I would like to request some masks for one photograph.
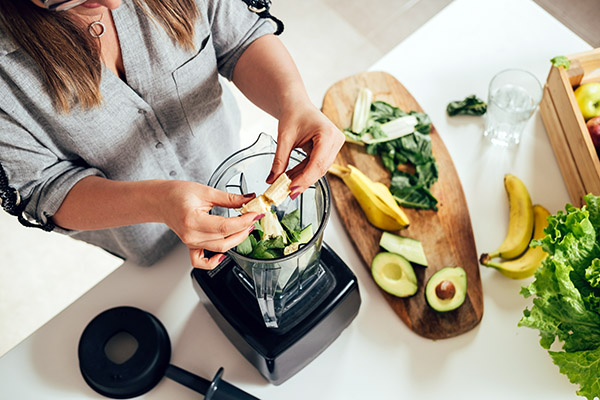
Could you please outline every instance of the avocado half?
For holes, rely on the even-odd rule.
[[[372,275],[378,286],[388,293],[400,297],[406,297],[414,295],[417,291],[417,279],[411,264],[406,258],[398,254],[387,252],[381,252],[376,255],[373,260],[371,266]]]
[[[441,269],[431,276],[426,286],[425,293],[426,299],[429,305],[435,310],[439,312],[445,312],[457,309],[464,303],[467,291],[467,277],[463,267],[456,267],[446,267]]]

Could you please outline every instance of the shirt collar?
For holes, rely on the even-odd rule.
[[[4,56],[13,52],[17,50],[19,47],[12,39],[12,38],[1,29],[0,30],[0,56]]]

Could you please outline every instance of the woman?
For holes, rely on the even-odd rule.
[[[343,136],[310,102],[294,63],[280,41],[272,33],[272,24],[252,14],[241,0],[31,0],[0,0],[0,193],[4,208],[25,224],[68,234],[142,265],[152,264],[181,239],[189,249],[193,267],[212,269],[226,257],[222,253],[243,241],[261,215],[250,213],[232,219],[208,215],[211,206],[239,207],[253,197],[228,194],[203,185],[219,163],[238,148],[239,115],[231,94],[219,83],[220,76],[230,79],[254,103],[279,120],[277,152],[267,182],[271,183],[286,169],[292,148],[300,147],[309,154],[308,161],[291,172],[293,199],[325,173],[343,143]],[[219,253],[207,258],[204,249]]]

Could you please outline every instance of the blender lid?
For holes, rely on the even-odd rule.
[[[117,399],[133,398],[142,395],[156,386],[165,376],[193,390],[205,395],[205,400],[258,400],[257,398],[222,380],[223,368],[219,369],[212,381],[210,381],[170,364],[171,346],[167,332],[163,324],[151,314],[135,307],[121,306],[104,311],[94,318],[83,331],[79,344],[78,353],[80,370],[85,381],[93,390],[104,396]],[[105,348],[110,339],[122,332],[128,333],[137,341],[138,347],[130,358],[119,364],[108,357]]]

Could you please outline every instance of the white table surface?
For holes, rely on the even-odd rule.
[[[105,309],[122,305],[136,306],[155,314],[168,329],[173,348],[171,363],[210,379],[219,367],[225,367],[225,379],[262,399],[563,399],[576,398],[576,386],[570,384],[539,345],[537,331],[516,326],[529,301],[519,295],[520,287],[531,280],[513,281],[488,268],[481,268],[485,310],[482,321],[475,329],[458,337],[439,341],[426,340],[410,331],[392,311],[375,285],[351,244],[335,212],[325,233],[325,239],[358,276],[363,304],[356,319],[327,350],[295,376],[280,386],[269,385],[228,341],[199,302],[190,279],[190,267],[186,250],[181,245],[152,269],[126,263],[52,320],[0,359],[0,398],[12,400],[45,399],[97,399],[101,397],[86,386],[79,372],[76,351],[80,334],[90,320]],[[502,180],[504,174],[510,172],[520,177],[528,187],[534,202],[543,204],[553,213],[564,207],[568,197],[540,117],[537,113],[529,123],[520,146],[512,151],[498,150],[481,139],[483,119],[476,117],[446,117],[445,104],[473,93],[486,98],[488,81],[499,70],[510,67],[529,69],[544,83],[553,56],[588,50],[588,45],[531,1],[525,0],[496,1],[458,0],[451,4],[371,68],[388,71],[400,80],[429,114],[455,162],[467,199],[478,252],[492,250],[503,239],[507,226],[508,206]],[[197,399],[201,396],[167,379],[141,398],[149,399]]]

